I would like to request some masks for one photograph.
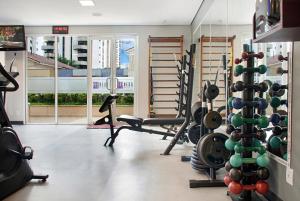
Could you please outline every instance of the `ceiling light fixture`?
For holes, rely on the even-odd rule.
[[[92,16],[98,17],[102,16],[102,14],[98,12],[94,12],[96,13],[92,13]]]
[[[86,7],[94,7],[95,5],[94,1],[92,0],[79,0],[79,1],[81,5],[81,6]]]

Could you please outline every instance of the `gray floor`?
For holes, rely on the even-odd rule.
[[[36,173],[46,173],[50,175],[48,182],[44,184],[33,182],[21,190],[4,200],[7,201],[70,201],[172,201],[223,201],[230,200],[226,195],[226,188],[212,188],[190,189],[188,185],[189,179],[204,179],[207,177],[192,170],[189,163],[180,162],[180,156],[189,153],[191,149],[191,145],[177,145],[170,156],[161,156],[160,154],[167,145],[169,141],[164,141],[160,140],[160,136],[138,133],[126,132],[121,133],[115,145],[114,150],[103,146],[104,141],[109,134],[107,130],[87,130],[85,126],[57,125],[29,125],[15,127],[24,145],[31,145],[35,150],[34,158],[31,162],[32,167]]]

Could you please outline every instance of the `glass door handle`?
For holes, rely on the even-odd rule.
[[[106,86],[107,90],[109,90],[110,92],[111,88],[109,87],[110,85],[111,78],[109,76],[106,80]]]
[[[119,79],[116,77],[114,78],[116,82],[115,83],[115,88],[117,91],[118,87]]]

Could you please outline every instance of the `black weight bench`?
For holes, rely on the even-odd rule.
[[[101,125],[106,124],[110,125],[110,130],[113,134],[114,130],[114,128],[112,114],[112,109],[111,107],[113,103],[117,100],[118,96],[116,94],[112,94],[107,97],[102,105],[99,110],[100,114],[101,113],[108,111],[108,115],[105,116],[95,122],[94,125]]]
[[[119,122],[124,122],[128,124],[128,125],[121,126],[121,127],[116,130],[116,132],[111,132],[111,137],[109,137],[106,141],[104,145],[106,146],[109,142],[109,146],[112,146],[114,143],[116,138],[121,130],[126,129],[134,131],[145,132],[151,134],[155,134],[174,137],[176,135],[173,133],[167,132],[150,129],[146,128],[142,128],[142,126],[157,126],[176,125],[180,125],[184,123],[185,119],[186,118],[148,118],[144,119],[128,115],[122,115],[118,117],[115,119]]]
[[[126,115],[121,115],[115,119],[119,122],[124,122],[128,125],[124,125],[119,128],[114,132],[113,118],[112,111],[112,104],[116,101],[118,97],[116,94],[113,94],[108,96],[100,108],[99,111],[101,113],[108,111],[110,113],[95,122],[94,125],[101,125],[106,124],[110,125],[110,129],[111,137],[109,137],[106,141],[104,145],[106,146],[109,141],[109,146],[112,146],[114,143],[116,138],[121,130],[126,129],[135,131],[144,132],[151,134],[155,134],[162,135],[165,137],[169,136],[174,137],[176,133],[172,133],[168,131],[160,131],[146,128],[142,128],[142,126],[162,126],[160,127],[171,125],[171,126],[176,125],[180,125],[184,123],[185,119],[186,118],[145,118],[147,119],[139,118],[134,116]]]

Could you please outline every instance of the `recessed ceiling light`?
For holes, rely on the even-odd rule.
[[[102,16],[102,13],[96,12],[91,14],[93,15],[92,16],[98,17]]]
[[[79,0],[79,1],[81,5],[82,6],[87,7],[91,7],[95,6],[95,4],[93,0]]]

